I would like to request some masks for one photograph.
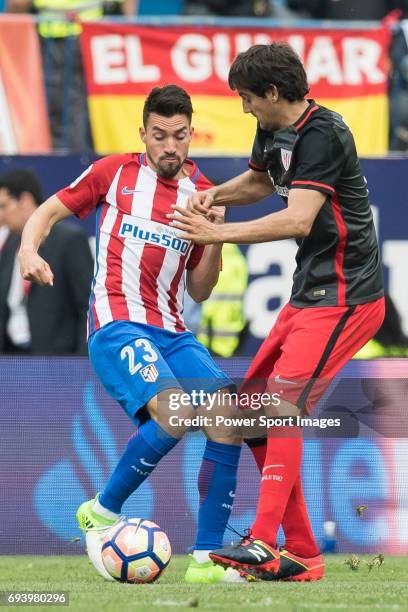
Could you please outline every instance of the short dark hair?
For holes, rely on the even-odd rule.
[[[187,115],[190,124],[192,117],[193,109],[191,99],[187,92],[182,88],[174,84],[170,84],[163,87],[156,87],[152,89],[145,101],[143,111],[143,125],[146,127],[150,113],[155,113],[167,117],[171,117],[176,114]]]
[[[0,176],[0,188],[8,189],[7,190],[13,198],[19,199],[24,192],[30,193],[33,197],[37,206],[40,205],[43,200],[42,188],[39,180],[34,172],[27,168],[17,168]]]
[[[232,90],[239,88],[247,89],[259,97],[264,97],[273,84],[277,89],[280,96],[291,102],[303,100],[309,90],[306,73],[300,58],[296,53],[287,43],[275,42],[269,45],[255,45],[238,55],[231,66],[228,79],[229,85]]]

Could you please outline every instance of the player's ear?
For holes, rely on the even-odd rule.
[[[272,102],[277,102],[279,98],[279,92],[276,86],[272,84],[271,84],[266,92],[265,97]]]
[[[139,130],[139,134],[142,141],[144,144],[146,141],[146,131],[144,127],[140,127]]]

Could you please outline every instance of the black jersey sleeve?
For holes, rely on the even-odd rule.
[[[297,148],[295,169],[290,188],[298,188],[315,190],[330,195],[334,194],[337,182],[341,176],[345,160],[345,153],[344,148],[339,138],[334,129],[330,126],[311,126],[302,136]]]
[[[253,145],[251,156],[248,164],[251,169],[256,171],[265,172],[267,171],[267,164],[263,161],[265,144],[266,138],[265,134],[258,124],[258,125]]]

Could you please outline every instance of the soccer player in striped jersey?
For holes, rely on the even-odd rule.
[[[195,301],[206,300],[217,281],[221,263],[221,245],[197,247],[191,241],[178,239],[167,217],[175,204],[183,208],[190,194],[212,186],[193,161],[186,159],[192,135],[192,107],[190,98],[184,90],[173,85],[151,90],[145,102],[140,136],[145,145],[145,153],[113,154],[93,163],[69,186],[59,191],[38,208],[24,228],[20,252],[21,271],[24,278],[42,284],[53,284],[53,274],[48,264],[37,253],[41,241],[55,223],[73,214],[83,219],[91,210],[96,210],[96,260],[89,304],[88,331],[89,356],[95,371],[109,394],[118,401],[137,428],[104,490],[93,499],[81,505],[77,513],[79,525],[89,535],[97,531],[99,543],[104,529],[118,521],[123,503],[147,478],[161,459],[174,447],[188,428],[183,419],[196,415],[203,406],[194,412],[193,405],[184,406],[180,401],[177,423],[170,419],[169,404],[183,392],[226,393],[234,384],[217,366],[207,351],[186,328],[182,315],[185,286]],[[204,427],[207,438],[199,479],[200,504],[197,535],[193,556],[185,579],[190,582],[210,582],[239,577],[236,572],[227,573],[209,559],[209,552],[221,546],[236,486],[236,475],[240,452],[240,433],[233,430],[217,432]],[[98,570],[105,575],[96,543],[87,538],[88,551]],[[224,222],[222,212],[211,215],[212,223]]]

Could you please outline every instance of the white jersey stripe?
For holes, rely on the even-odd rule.
[[[122,268],[123,272],[122,287],[129,312],[130,320],[146,324],[146,311],[139,297],[140,291],[140,269],[139,265],[142,251],[135,252],[131,247],[127,238],[124,242],[124,247],[122,255]]]
[[[122,164],[118,169],[116,173],[112,183],[111,184],[108,192],[106,196],[106,201],[114,207],[116,208],[117,206],[117,188],[119,180],[120,175],[123,168]]]
[[[138,175],[132,200],[132,210],[131,214],[135,216],[150,219],[151,217],[154,201],[154,197],[157,184],[157,175],[147,166],[141,166]]]
[[[105,285],[107,274],[107,259],[108,245],[111,237],[111,233],[118,214],[117,210],[112,204],[108,209],[100,230],[99,243],[99,251],[98,258],[99,270],[94,288],[95,300],[95,309],[101,326],[113,320],[112,314]]]
[[[163,318],[164,328],[170,331],[176,331],[176,320],[175,316],[171,314],[168,302],[169,300],[168,290],[175,275],[173,270],[177,270],[180,258],[180,255],[173,251],[167,249],[160,273],[157,279],[158,289],[158,306]]]

